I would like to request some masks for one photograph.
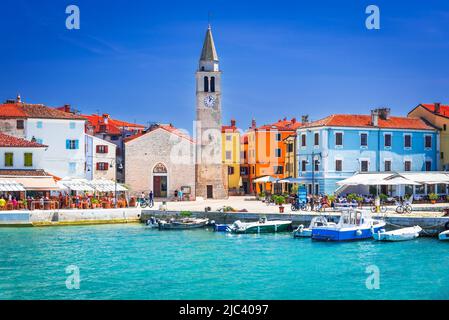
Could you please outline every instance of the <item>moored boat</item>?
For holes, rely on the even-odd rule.
[[[322,216],[318,216],[313,218],[308,228],[305,228],[304,225],[300,225],[293,233],[294,237],[297,238],[310,238],[312,235],[312,229],[315,227],[328,226],[333,225],[331,226],[335,226],[336,224],[332,222],[328,222],[326,218]]]
[[[150,229],[157,228],[159,227],[159,224],[160,220],[159,220],[154,217],[150,217],[147,221],[146,223],[146,227]]]
[[[217,232],[231,232],[232,230],[230,225],[226,224],[215,224],[214,227],[214,231]]]
[[[399,229],[391,231],[385,231],[385,229],[381,229],[377,231],[378,232],[373,234],[373,238],[378,241],[403,241],[412,240],[419,237],[419,235],[422,230],[423,229],[419,226],[413,226],[415,227],[411,227]]]
[[[368,211],[356,209],[348,209],[342,211],[338,224],[316,227],[312,229],[312,240],[333,241],[343,241],[360,240],[372,238],[373,234],[385,227],[385,221],[371,218]]]
[[[257,222],[252,222],[246,223],[239,221],[235,221],[233,225],[230,227],[232,233],[243,234],[252,234],[267,233],[271,233],[284,232],[291,231],[292,227],[292,221],[288,220],[267,220],[266,218],[262,218]]]
[[[196,218],[185,218],[178,220],[172,219],[169,221],[160,221],[158,226],[160,231],[161,230],[183,230],[199,228],[205,227],[208,223],[210,219],[204,218],[206,219]]]
[[[444,241],[449,241],[449,230],[447,230],[445,231],[440,233],[439,236],[439,240]]]

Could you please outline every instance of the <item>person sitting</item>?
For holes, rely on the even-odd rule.
[[[3,209],[6,207],[6,201],[3,196],[0,198],[0,208]]]

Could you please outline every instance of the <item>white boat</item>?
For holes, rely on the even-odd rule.
[[[318,216],[313,218],[308,228],[305,228],[304,225],[300,225],[293,233],[294,237],[297,238],[310,238],[312,235],[312,230],[314,227],[329,226],[335,226],[336,224],[332,222],[328,222],[326,218],[322,216]]]
[[[162,222],[157,219],[153,217],[151,217],[148,221],[147,219],[146,226],[147,228],[151,229],[155,228],[159,228],[159,222]]]
[[[439,240],[444,241],[449,241],[449,230],[447,230],[445,231],[440,233],[439,236]]]
[[[266,218],[262,218],[257,222],[253,222],[245,223],[238,220],[234,222],[230,229],[232,233],[243,234],[253,233],[257,234],[262,233],[271,233],[291,231],[292,221],[288,220],[287,221],[281,220],[267,220]]]
[[[379,230],[378,232],[373,234],[373,238],[378,241],[401,241],[412,240],[419,237],[419,235],[422,230],[423,229],[419,226],[415,226],[413,227],[403,228],[398,230],[388,231],[388,232],[383,229]]]

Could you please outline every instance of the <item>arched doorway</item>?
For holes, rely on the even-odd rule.
[[[157,198],[167,198],[168,196],[168,171],[165,165],[161,163],[158,163],[153,169],[153,187],[154,197]]]

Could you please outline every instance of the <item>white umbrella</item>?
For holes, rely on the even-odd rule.
[[[299,183],[304,183],[304,179],[298,178],[288,178],[280,180],[277,182],[282,183],[290,183],[294,184]]]
[[[398,176],[391,179],[386,179],[385,181],[385,185],[419,185],[421,184],[414,181],[409,180],[400,176]]]
[[[273,183],[278,181],[279,180],[270,176],[265,176],[254,180],[255,183]]]

